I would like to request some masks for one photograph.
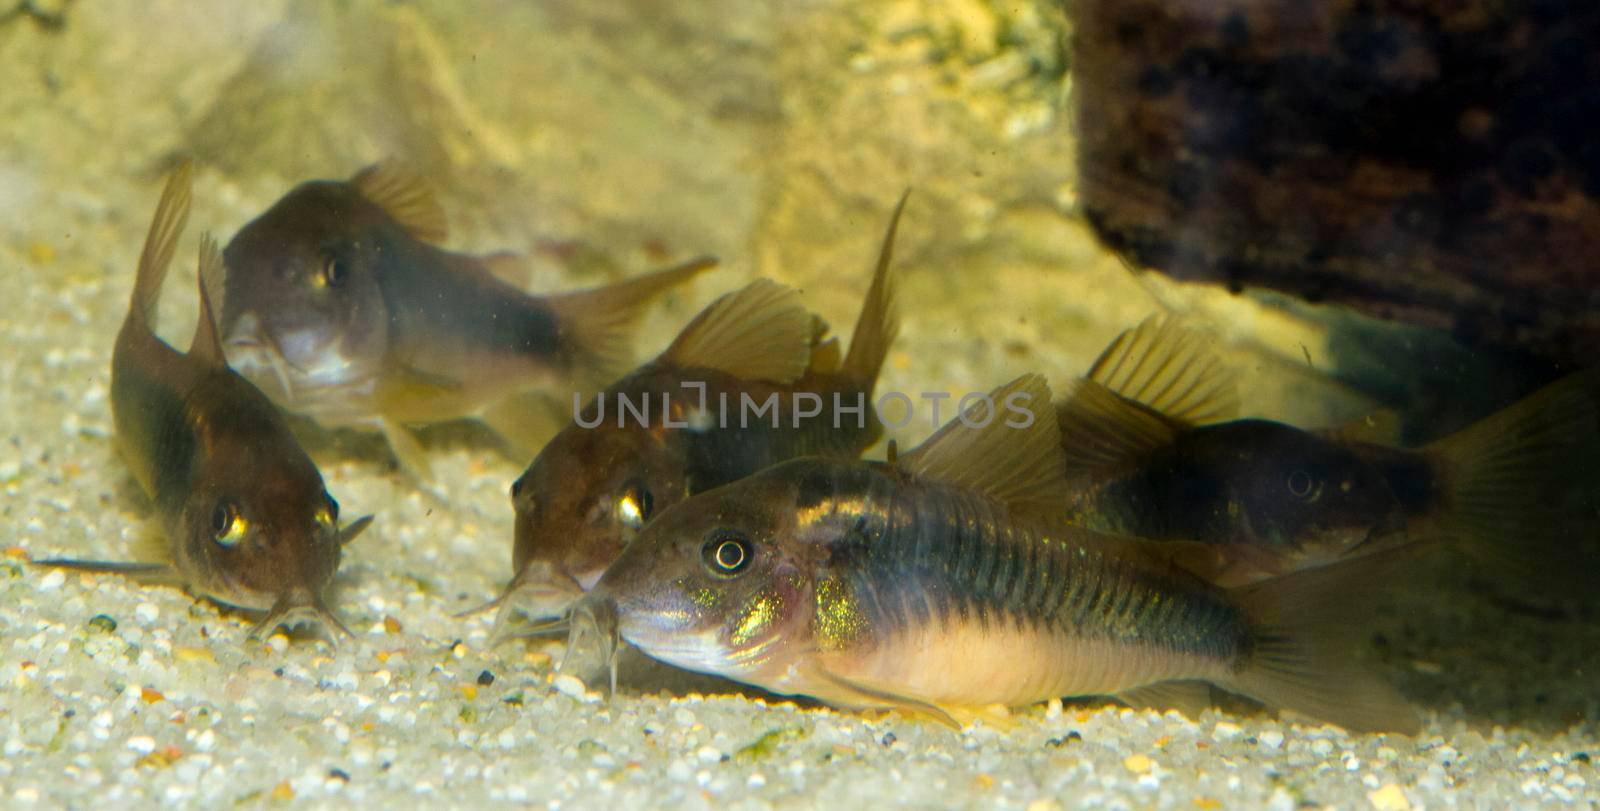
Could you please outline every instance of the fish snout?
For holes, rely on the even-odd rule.
[[[253,627],[249,634],[250,638],[259,638],[280,627],[291,629],[306,625],[321,625],[331,641],[340,636],[351,639],[356,637],[332,611],[325,603],[319,591],[302,586],[294,586],[282,592],[264,618]]]

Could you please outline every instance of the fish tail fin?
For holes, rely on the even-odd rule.
[[[134,288],[130,304],[129,319],[153,326],[162,286],[176,250],[177,243],[186,226],[190,207],[193,163],[185,159],[169,176],[159,201],[140,256]]]
[[[1416,554],[1414,545],[1345,562],[1278,577],[1228,592],[1250,618],[1252,639],[1250,649],[1231,677],[1219,685],[1272,705],[1340,725],[1352,731],[1416,733],[1421,725],[1415,710],[1392,685],[1367,668],[1352,654],[1366,625],[1359,615],[1374,604],[1372,597],[1399,565]]]
[[[608,382],[610,377],[623,370],[631,356],[633,332],[646,306],[664,292],[715,266],[718,261],[713,257],[701,256],[673,267],[646,274],[614,284],[554,296],[549,300],[578,366],[594,370],[600,380]]]
[[[889,349],[899,332],[898,313],[896,303],[896,276],[892,271],[893,249],[900,219],[910,192],[908,188],[902,195],[891,216],[879,252],[873,278],[851,337],[849,349],[842,366],[843,373],[868,393],[872,391]]]
[[[1596,553],[1600,522],[1600,505],[1593,495],[1600,486],[1594,467],[1600,456],[1600,369],[1574,373],[1469,427],[1424,447],[1438,481],[1438,532],[1462,544],[1465,552],[1493,565],[1494,569],[1537,581],[1559,571],[1577,571],[1578,556]]]

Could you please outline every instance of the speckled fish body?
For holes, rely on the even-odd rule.
[[[991,705],[1023,705],[1059,696],[1131,695],[1200,681],[1352,727],[1410,729],[1415,718],[1388,687],[1353,669],[1347,657],[1315,632],[1330,593],[1343,590],[1353,576],[1337,571],[1320,582],[1284,579],[1241,591],[1225,591],[1175,565],[1161,544],[1096,533],[1049,520],[1062,485],[1055,427],[1046,419],[1031,427],[972,428],[953,423],[917,450],[888,465],[818,458],[794,460],[689,499],[647,525],[579,605],[578,613],[612,616],[621,639],[668,663],[849,707],[895,707],[948,719],[968,717]],[[1030,376],[993,393],[994,403],[1024,392],[1027,402],[1049,403],[1043,380]]]
[[[1214,367],[1197,373],[1192,344],[1205,341],[1198,332],[1149,321],[1119,339],[1059,406],[1058,418],[1071,488],[1066,497],[1067,520],[1090,529],[1213,547],[1211,577],[1227,585],[1309,568],[1425,538],[1458,539],[1471,551],[1501,560],[1522,556],[1532,565],[1554,545],[1577,540],[1594,523],[1568,506],[1582,501],[1561,496],[1594,481],[1583,473],[1600,453],[1600,374],[1578,373],[1467,429],[1422,448],[1409,449],[1350,436],[1348,431],[1310,431],[1266,419],[1215,419],[1228,409],[1208,407],[1198,415],[1191,405],[1218,401],[1222,386]]]
[[[879,369],[897,330],[891,265],[894,234],[901,208],[895,209],[847,355],[842,358],[819,320],[800,306],[797,292],[763,279],[716,301],[686,327],[665,353],[610,386],[545,447],[511,489],[516,518],[513,558],[515,576],[502,601],[501,630],[514,610],[533,617],[558,615],[602,574],[628,538],[658,512],[692,494],[741,478],[783,460],[808,455],[854,458],[882,435],[871,397]]]
[[[226,247],[222,331],[231,362],[288,408],[327,424],[382,427],[403,463],[422,473],[426,459],[405,427],[471,417],[483,418],[515,444],[531,449],[548,436],[520,395],[547,393],[563,401],[573,389],[592,392],[627,362],[634,321],[653,298],[714,264],[706,258],[607,287],[535,297],[495,275],[513,256],[474,257],[438,248],[446,233],[443,212],[420,181],[394,165],[378,165],[348,180],[303,183],[238,232]]]
[[[275,406],[252,385],[226,367],[211,319],[210,303],[202,285],[202,317],[189,353],[179,353],[156,336],[152,328],[156,299],[188,214],[190,170],[186,164],[170,178],[143,254],[128,317],[119,334],[113,355],[111,397],[118,447],[153,506],[166,543],[159,562],[126,564],[68,560],[40,561],[48,565],[117,572],[182,585],[196,593],[235,607],[268,612],[258,630],[305,619],[316,619],[343,630],[323,602],[323,594],[338,567],[342,544],[367,526],[365,518],[340,531],[337,504],[326,491],[320,473],[294,439]],[[220,253],[208,236],[201,248],[201,277],[220,272]]]

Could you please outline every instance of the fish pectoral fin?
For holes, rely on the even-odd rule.
[[[365,531],[372,523],[374,515],[367,515],[350,522],[340,529],[338,533],[338,542],[340,546],[347,545]]]
[[[1055,414],[1067,477],[1071,479],[1127,464],[1173,441],[1184,425],[1136,401],[1125,398],[1100,383],[1086,379],[1073,382],[1071,389],[1057,405]]]
[[[431,466],[427,454],[413,431],[393,420],[383,419],[380,424],[382,431],[397,459],[402,469],[424,482],[432,481]]]
[[[797,290],[767,279],[758,279],[739,290],[720,297],[698,314],[679,334],[661,357],[678,367],[714,369],[741,379],[790,383],[803,376],[811,359],[814,328],[811,316],[802,305]]]
[[[466,387],[460,379],[446,374],[422,369],[406,364],[396,364],[384,377],[378,393],[380,402],[387,398],[426,397],[457,392]]]
[[[880,708],[896,710],[908,715],[927,717],[958,731],[964,727],[956,715],[939,705],[868,685],[835,673],[820,665],[813,665],[807,672],[809,679],[824,685],[828,692],[827,700],[864,708]]]
[[[1215,337],[1200,329],[1186,325],[1181,318],[1158,313],[1146,319],[1137,326],[1120,334],[1092,365],[1086,377],[1121,396],[1139,403],[1173,420],[1190,425],[1199,425],[1237,418],[1238,400],[1233,372],[1214,350]]]
[[[88,560],[82,559],[50,558],[29,560],[30,565],[83,572],[113,574],[125,576],[145,585],[161,585],[184,586],[185,582],[173,565],[161,563]]]
[[[432,189],[419,173],[399,162],[391,159],[364,168],[351,178],[350,183],[367,200],[380,208],[416,238],[422,241],[437,244],[443,243],[448,237],[447,218]]]
[[[1059,430],[1051,415],[1051,392],[1043,377],[1029,373],[987,394],[913,450],[898,455],[897,467],[918,479],[935,481],[982,495],[1006,505],[1013,514],[1058,519],[1068,501]]]
[[[1117,699],[1130,707],[1155,709],[1160,711],[1175,710],[1191,720],[1198,720],[1203,712],[1212,706],[1211,684],[1199,681],[1166,681],[1122,691],[1115,695]]]

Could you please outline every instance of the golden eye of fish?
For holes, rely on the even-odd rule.
[[[249,523],[240,512],[237,506],[233,502],[224,500],[218,503],[214,509],[211,518],[211,527],[215,543],[225,547],[231,547],[242,541],[249,529]]]
[[[327,496],[325,504],[318,509],[314,515],[314,519],[319,527],[325,529],[333,527],[336,524],[338,515],[338,503],[331,498]]]
[[[318,273],[314,278],[314,283],[319,287],[339,288],[348,277],[348,262],[340,257],[330,255],[324,258]]]
[[[712,536],[703,547],[702,554],[706,565],[711,572],[723,576],[734,576],[745,570],[752,560],[753,550],[749,541],[740,534],[725,531]]]
[[[653,502],[650,492],[639,483],[629,484],[616,504],[616,514],[620,523],[629,528],[637,529],[650,518]]]

